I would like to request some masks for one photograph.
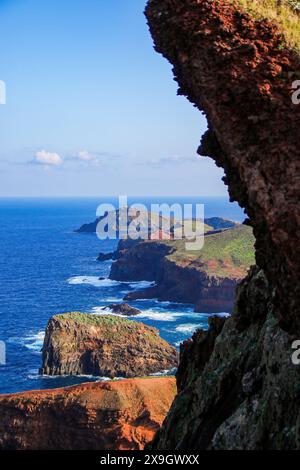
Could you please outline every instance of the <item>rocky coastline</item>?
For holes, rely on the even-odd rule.
[[[194,304],[196,312],[207,313],[221,313],[226,312],[231,313],[233,308],[236,288],[245,276],[255,258],[251,256],[251,245],[255,242],[250,228],[240,225],[228,230],[206,235],[205,240],[208,246],[222,244],[224,255],[218,250],[206,259],[201,251],[195,256],[185,251],[180,251],[183,241],[143,241],[133,244],[129,239],[127,248],[125,239],[121,242],[115,255],[116,260],[111,266],[110,279],[120,281],[155,281],[155,286],[128,293],[123,300],[128,301],[140,299],[158,298],[158,300]],[[235,263],[232,257],[228,256],[224,251],[233,243],[241,243],[241,248],[250,251],[249,261],[239,263]]]

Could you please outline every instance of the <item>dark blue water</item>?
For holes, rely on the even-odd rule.
[[[94,220],[97,207],[104,200],[86,199],[24,199],[0,199],[0,340],[6,342],[7,354],[7,364],[0,367],[0,393],[14,392],[23,390],[51,388],[73,384],[93,379],[85,377],[61,377],[57,378],[39,377],[38,370],[41,365],[41,350],[45,328],[49,318],[55,314],[70,311],[79,311],[98,314],[103,306],[120,301],[128,291],[144,285],[112,282],[108,280],[99,281],[99,277],[108,277],[111,262],[96,262],[99,251],[108,252],[116,248],[117,241],[99,241],[94,234],[75,234],[74,230],[84,223]],[[162,337],[176,345],[190,336],[198,326],[207,327],[207,315],[195,314],[191,305],[160,303],[154,300],[133,302],[132,305],[143,311],[143,315],[134,319],[159,328]],[[198,201],[205,204],[205,217],[221,216],[241,221],[244,217],[237,205],[229,204],[226,199],[212,198]],[[175,199],[163,199],[155,200],[152,202],[192,202],[191,199]],[[133,202],[146,202],[136,198]]]

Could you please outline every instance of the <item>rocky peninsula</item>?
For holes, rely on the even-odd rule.
[[[130,239],[126,248],[126,240],[121,241],[115,257],[116,261],[111,266],[110,279],[121,281],[154,281],[156,285],[147,289],[132,292],[125,296],[126,301],[135,300],[141,298],[157,298],[161,301],[171,301],[194,304],[197,312],[208,313],[231,312],[233,308],[236,288],[238,284],[246,275],[251,265],[255,263],[254,254],[254,240],[252,229],[244,225],[236,225],[232,228],[215,232],[208,230],[205,237],[205,244],[203,250],[187,252],[185,248],[185,240],[174,240],[158,241],[148,240],[133,244]]]

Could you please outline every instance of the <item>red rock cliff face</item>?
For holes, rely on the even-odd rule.
[[[209,130],[203,138],[199,153],[213,158],[225,171],[231,199],[236,200],[247,210],[256,238],[256,255],[258,267],[254,267],[238,289],[233,316],[225,322],[212,320],[209,332],[197,332],[192,339],[181,347],[180,363],[177,378],[178,394],[165,421],[152,446],[156,449],[198,450],[203,449],[300,449],[299,385],[300,381],[300,369],[291,362],[292,340],[299,336],[300,325],[299,304],[300,245],[299,240],[300,152],[299,147],[300,107],[292,104],[292,81],[300,77],[299,55],[287,48],[275,25],[266,21],[256,20],[229,1],[187,0],[149,0],[146,12],[156,47],[174,66],[174,74],[180,86],[179,93],[187,96],[208,118]]]
[[[146,12],[156,47],[174,66],[174,74],[180,86],[179,93],[185,95],[200,109],[205,111],[209,124],[209,130],[203,139],[199,152],[212,157],[226,171],[226,179],[232,200],[236,200],[245,208],[251,220],[256,238],[257,264],[265,270],[269,280],[277,289],[276,311],[283,328],[294,331],[300,329],[300,318],[298,311],[300,296],[299,276],[300,272],[300,249],[299,236],[300,214],[299,208],[300,186],[299,130],[300,126],[300,106],[293,105],[291,100],[293,79],[300,77],[299,57],[285,47],[284,43],[275,26],[265,21],[256,21],[228,1],[186,0],[150,0]]]
[[[175,380],[171,378],[151,378],[149,379],[133,379],[116,382],[98,383],[91,383],[63,389],[29,392],[12,395],[0,396],[0,411],[1,415],[0,430],[0,449],[5,450],[142,450],[146,444],[151,441],[159,428],[169,409],[175,394]]]
[[[156,286],[127,294],[124,300],[134,300],[138,298],[157,298],[162,301],[169,301],[195,304],[195,311],[205,313],[231,312],[233,307],[235,293],[237,285],[243,278],[245,270],[236,270],[235,274],[229,277],[208,274],[205,269],[198,269],[185,263],[181,265],[168,259],[167,255],[173,252],[174,248],[159,242],[143,242],[118,252],[118,261],[112,264],[110,279],[122,281],[139,281],[144,280],[156,282]]]

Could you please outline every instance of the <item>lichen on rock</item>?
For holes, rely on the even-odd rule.
[[[89,375],[113,378],[118,377],[140,377],[168,370],[177,366],[177,353],[176,349],[160,337],[157,329],[141,323],[110,315],[96,315],[74,312],[55,316],[48,321],[43,348],[43,363],[40,373],[47,375]]]

